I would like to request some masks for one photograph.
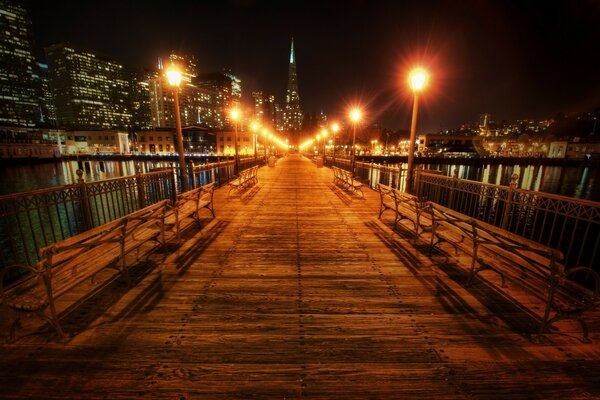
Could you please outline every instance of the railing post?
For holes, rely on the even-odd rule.
[[[85,230],[93,229],[93,220],[92,216],[90,200],[88,195],[87,186],[83,177],[83,172],[80,168],[75,172],[78,176],[77,184],[79,185],[81,206],[82,211],[83,215],[83,219]]]
[[[514,192],[517,187],[519,175],[514,173],[511,178],[511,182],[509,186],[506,203],[504,209],[502,220],[502,224],[501,228],[507,230],[510,222],[510,214],[512,209],[514,194]]]
[[[423,170],[422,164],[419,168],[416,168],[415,173],[415,178],[414,182],[415,190],[413,194],[414,195],[420,200],[418,201],[424,201],[422,200],[421,187],[421,178],[422,180],[421,174]]]
[[[450,190],[448,202],[448,208],[453,209],[454,209],[456,187],[458,186],[458,179],[459,181],[458,175],[459,173],[458,168],[455,168],[454,173],[453,171],[452,183],[450,187]]]
[[[196,172],[195,163],[192,159],[191,164],[191,171],[190,175],[192,180],[191,184],[191,188],[194,189],[196,188]]]
[[[138,203],[139,209],[141,209],[145,207],[145,198],[146,196],[144,182],[141,168],[139,164],[136,167],[136,176],[135,174],[136,183],[138,190]]]
[[[171,189],[170,191],[171,193],[171,200],[173,205],[175,205],[177,200],[176,185],[176,171],[175,167],[172,162],[171,165],[171,173],[169,176],[169,185]]]

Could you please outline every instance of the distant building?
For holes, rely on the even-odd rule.
[[[130,152],[128,133],[116,130],[98,130],[94,131],[88,130],[81,131],[75,130],[73,131],[67,131],[64,146],[64,153],[69,154],[100,154],[104,153],[121,154],[129,154]]]
[[[201,126],[189,126],[182,129],[182,133],[184,142],[184,151],[188,153],[197,154],[208,154],[212,155],[217,153],[217,137],[216,139],[217,134],[206,128]]]
[[[437,155],[460,154],[458,153],[475,155],[476,151],[473,145],[474,136],[468,135],[431,134],[418,135],[418,145],[417,150],[420,154],[427,155]]]
[[[198,75],[197,86],[208,94],[212,96],[210,103],[214,109],[214,113],[211,117],[211,121],[205,125],[218,129],[230,128],[233,126],[229,116],[229,111],[234,108],[239,106],[241,99],[241,80],[234,75],[229,71],[210,73]]]
[[[65,131],[46,128],[39,128],[4,126],[6,127],[0,127],[0,159],[41,159],[58,158],[61,154],[61,145],[64,141],[65,135]]]
[[[135,134],[135,140],[133,146],[135,153],[140,154],[158,154],[160,155],[177,153],[176,147],[175,132],[171,129],[162,129],[160,130],[137,131]]]
[[[277,124],[276,117],[276,111],[275,96],[266,93],[261,91],[257,91],[252,93],[254,101],[254,117],[264,125],[268,125],[275,128]]]
[[[36,87],[39,107],[39,123],[43,125],[52,126],[56,126],[57,122],[56,117],[56,110],[49,86],[48,69],[48,64],[38,63],[36,65],[36,72],[33,76]]]
[[[235,131],[222,131],[216,133],[216,140],[217,154],[220,156],[231,156],[235,155]],[[238,132],[238,147],[239,155],[254,155],[254,145],[255,135],[247,131]]]
[[[36,92],[33,75],[34,75],[35,62],[32,51],[32,23],[20,1],[0,0],[0,124],[33,127],[40,119],[39,96]]]
[[[302,124],[303,120],[302,113],[300,106],[300,98],[298,90],[298,82],[296,66],[296,59],[294,49],[294,43],[292,38],[291,46],[289,67],[288,68],[288,83],[286,95],[286,103],[284,115],[284,126],[285,130],[296,132],[300,131],[302,128]]]
[[[130,91],[130,109],[132,117],[131,120],[131,126],[132,130],[149,130],[153,128],[153,123],[150,96],[150,81],[155,76],[154,72],[148,71],[140,68],[129,73]]]
[[[129,129],[132,116],[129,109],[130,101],[130,84],[125,73],[123,65],[109,58],[65,43],[61,43],[45,48],[49,69],[49,85],[56,108],[57,125],[73,129]]]

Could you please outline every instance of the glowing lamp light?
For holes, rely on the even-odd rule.
[[[424,68],[419,67],[412,70],[409,75],[409,79],[412,90],[416,92],[420,91],[424,89],[428,82],[429,76],[428,72]]]
[[[231,117],[233,120],[237,120],[239,117],[239,111],[236,109],[232,109],[230,113]]]
[[[170,85],[175,87],[179,87],[182,79],[182,75],[181,73],[176,67],[172,66],[166,72],[166,76],[168,81]]]
[[[357,122],[361,119],[362,115],[361,111],[357,108],[353,108],[350,112],[350,119],[354,122],[356,123]]]
[[[331,128],[334,133],[339,131],[340,127],[338,123],[333,123],[331,127]]]
[[[257,132],[259,128],[259,124],[257,122],[253,122],[251,125],[251,127],[252,131]]]

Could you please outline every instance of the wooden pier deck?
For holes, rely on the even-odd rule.
[[[119,279],[102,286],[76,308],[64,311],[64,329],[72,335],[68,343],[57,342],[56,334],[33,319],[27,321],[16,344],[0,344],[0,398],[40,398],[291,399],[302,398],[339,399],[600,399],[600,316],[590,320],[592,345],[580,343],[578,326],[565,323],[537,344],[528,339],[538,329],[536,318],[496,290],[480,282],[468,289],[463,268],[456,267],[461,258],[427,257],[425,240],[414,245],[407,230],[392,231],[390,219],[377,220],[378,194],[366,188],[365,200],[341,192],[332,185],[332,173],[295,154],[279,160],[275,168],[260,168],[258,186],[241,196],[229,196],[225,187],[215,193],[216,219],[186,233],[185,242],[154,254],[134,269],[134,285],[130,288]]]

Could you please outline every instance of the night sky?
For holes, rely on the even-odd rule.
[[[524,118],[549,118],[560,112],[588,111],[600,107],[600,1],[375,1],[254,1],[250,0],[198,1],[62,1],[29,1],[38,55],[42,56],[44,46],[63,41],[104,53],[128,64],[152,67],[158,57],[172,50],[196,55],[200,72],[217,71],[229,66],[242,80],[245,103],[250,104],[252,90],[265,90],[276,95],[278,102],[283,103],[287,79],[290,39],[294,37],[302,108],[307,111],[323,111],[334,117],[344,115],[348,105],[356,102],[364,105],[368,122],[378,122],[392,129],[409,128],[412,99],[407,89],[405,74],[410,66],[418,63],[430,69],[432,76],[431,86],[421,97],[420,127],[427,132],[477,121],[479,113],[490,112],[497,121]]]

